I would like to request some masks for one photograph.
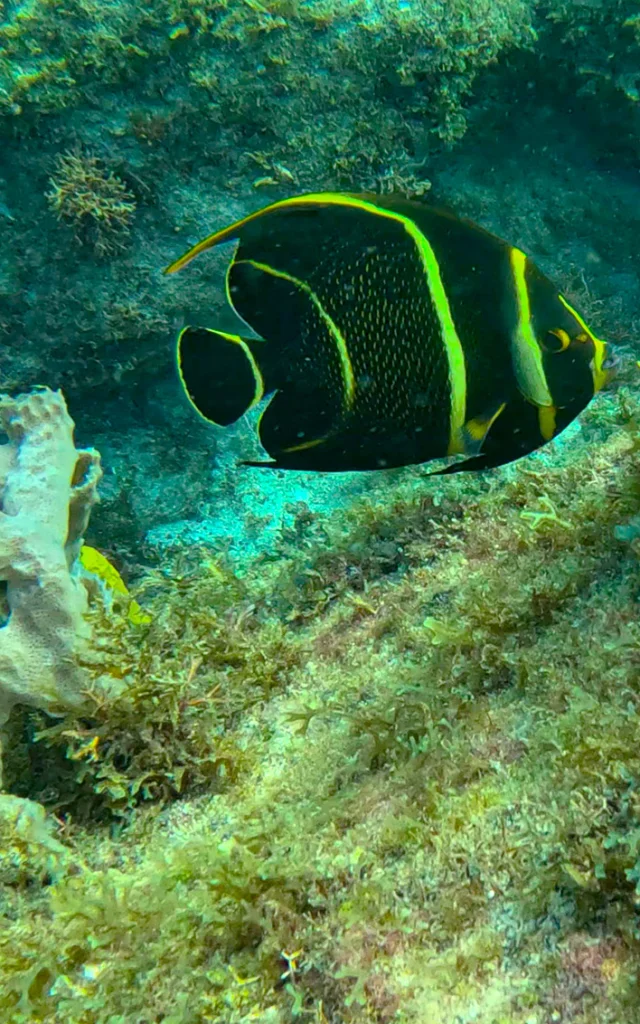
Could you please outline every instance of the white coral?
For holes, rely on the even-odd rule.
[[[0,395],[0,429],[8,440],[0,449],[0,588],[5,588],[5,623],[0,629],[0,728],[14,704],[23,703],[51,711],[80,706],[87,680],[77,658],[87,638],[87,627],[83,617],[87,599],[85,587],[73,571],[101,475],[99,454],[93,450],[77,451],[73,439],[74,426],[61,393],[45,389],[15,398]]]

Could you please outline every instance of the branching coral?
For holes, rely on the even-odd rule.
[[[30,704],[48,711],[81,705],[86,679],[76,659],[86,631],[83,615],[87,598],[84,586],[73,571],[101,475],[99,454],[93,450],[77,451],[73,442],[73,424],[61,394],[45,389],[16,398],[0,397],[0,425],[9,442],[0,447],[0,576],[6,599],[6,621],[0,630],[0,725],[5,722],[13,704]]]
[[[112,172],[106,169],[96,157],[70,153],[58,156],[56,171],[51,180],[51,189],[47,194],[47,199],[59,217],[72,223],[80,240],[92,243],[97,253],[103,255],[119,247],[128,232],[130,222],[136,207],[134,198],[120,179]]]

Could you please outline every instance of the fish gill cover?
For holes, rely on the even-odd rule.
[[[0,798],[0,1019],[11,1024],[294,1023],[637,1024],[640,945],[639,473],[638,312],[640,5],[636,2],[346,0],[110,0],[0,1],[0,391],[24,398],[2,398],[0,459],[0,706],[4,792]],[[242,468],[239,459],[261,459],[252,422],[222,430],[200,420],[186,398],[175,364],[176,339],[188,324],[245,341],[230,351],[245,358],[258,342],[229,313],[224,280],[234,249],[209,251],[178,275],[160,272],[200,239],[266,206],[306,193],[375,194],[378,201],[419,200],[469,218],[530,257],[620,363],[615,384],[600,391],[561,435],[525,459],[487,473],[428,477],[432,466],[333,474]],[[466,442],[483,442],[504,415],[491,406],[464,424]],[[551,361],[570,348],[559,322],[547,340]],[[553,418],[529,401],[540,435],[555,433]],[[522,376],[542,396],[539,360]],[[349,383],[344,350],[336,379]],[[459,276],[444,294],[465,293]]]

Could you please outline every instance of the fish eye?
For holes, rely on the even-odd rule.
[[[550,353],[558,353],[567,349],[571,343],[571,339],[569,335],[565,330],[559,328],[547,331],[543,341],[543,346],[546,351]]]

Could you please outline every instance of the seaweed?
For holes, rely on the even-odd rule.
[[[129,232],[129,226],[136,208],[135,199],[117,175],[103,167],[96,157],[70,152],[58,156],[54,174],[50,182],[51,188],[46,197],[55,213],[72,224],[76,237],[91,244],[98,255],[104,256],[120,247],[123,239]]]
[[[41,776],[51,783],[62,752],[70,769],[62,791],[36,794],[58,813],[66,855],[44,888],[37,875],[19,897],[20,915],[6,924],[0,971],[3,1011],[9,1021],[167,1019],[366,1021],[448,1021],[472,1012],[477,1020],[518,1024],[559,1014],[577,1021],[631,1024],[636,1014],[638,839],[637,561],[632,547],[615,541],[614,527],[637,510],[637,494],[623,485],[637,470],[633,401],[625,391],[603,399],[612,430],[608,441],[563,458],[560,444],[553,469],[544,454],[495,478],[440,481],[435,492],[420,472],[398,476],[392,501],[361,501],[333,522],[313,523],[302,509],[296,544],[284,537],[286,556],[238,570],[203,551],[179,554],[141,581],[138,598],[154,621],[138,628],[94,606],[101,655],[93,666],[95,715],[40,728]],[[403,551],[389,562],[375,554],[378,545],[403,536]],[[320,602],[305,589],[310,572],[332,599]],[[336,570],[335,559],[359,563],[359,574]]]

